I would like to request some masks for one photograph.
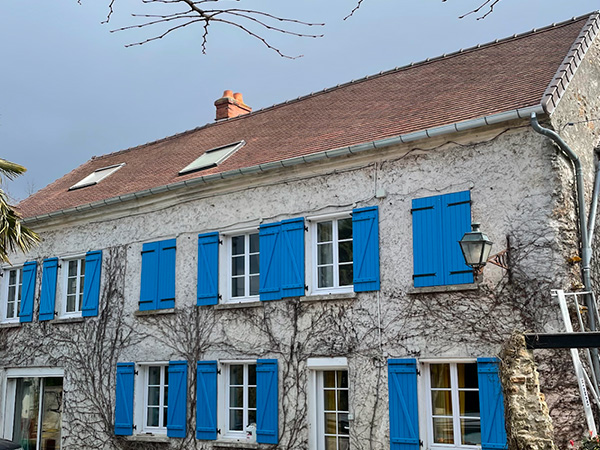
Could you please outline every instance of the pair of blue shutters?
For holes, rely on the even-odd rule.
[[[389,407],[390,427],[390,450],[420,450],[417,387],[417,360],[410,359],[392,359],[388,361]],[[477,358],[479,391],[482,450],[504,450],[508,448],[505,428],[503,396],[499,376],[499,361],[495,358]]]
[[[278,361],[265,359],[257,361],[257,439],[258,443],[278,444]],[[217,426],[217,380],[218,368],[217,361],[199,361],[197,365],[197,385],[196,438],[200,440],[216,440],[218,431]],[[187,361],[171,361],[169,365],[169,384],[167,418],[167,436],[184,438],[186,434],[187,398]],[[133,418],[135,375],[135,363],[117,363],[115,422],[115,435],[133,435]]]
[[[260,300],[265,301],[277,300],[288,297],[303,296],[305,292],[305,229],[304,218],[296,218],[279,222],[261,225],[259,229],[259,237],[261,268],[259,282]],[[379,258],[379,230],[378,209],[376,206],[357,209],[352,211],[353,230],[354,278],[353,282],[355,292],[361,292],[380,290]],[[198,241],[198,280],[197,305],[213,305],[218,303],[219,295],[218,288],[219,284],[218,279],[219,233],[199,234]]]
[[[413,244],[414,272],[413,277],[415,287],[424,287],[463,284],[473,283],[473,270],[466,265],[458,242],[471,227],[471,207],[470,190],[443,195],[416,199],[412,200]]]
[[[85,258],[86,270],[84,281],[82,307],[82,316],[87,317],[98,316],[102,259],[102,251],[92,251],[87,253]],[[43,260],[42,271],[42,282],[40,300],[39,321],[45,321],[52,320],[55,315],[55,309],[57,286],[58,264],[58,258],[51,258]],[[20,322],[31,322],[33,318],[33,309],[37,268],[37,262],[26,262],[23,268],[23,276],[22,299],[20,317]]]
[[[139,303],[140,311],[145,311],[159,309],[175,308],[175,284],[176,239],[170,239],[156,242],[144,243],[142,251],[142,260],[140,302]]]
[[[168,368],[169,380],[167,418],[167,435],[170,437],[185,438],[187,431],[187,383],[188,367],[186,361],[170,361]],[[134,397],[135,378],[136,374],[134,363],[117,363],[115,410],[115,435],[132,435],[134,426],[133,419]]]

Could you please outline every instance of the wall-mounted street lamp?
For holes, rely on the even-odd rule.
[[[486,264],[488,260],[492,245],[493,244],[486,235],[479,230],[480,223],[472,223],[472,231],[465,233],[461,240],[459,242],[466,264],[471,267],[477,272],[480,272]]]

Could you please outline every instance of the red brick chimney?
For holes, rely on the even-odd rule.
[[[233,94],[232,90],[224,90],[223,97],[215,101],[216,111],[216,121],[228,118],[231,118],[250,113],[253,109],[245,104],[244,105],[242,94],[238,93]]]

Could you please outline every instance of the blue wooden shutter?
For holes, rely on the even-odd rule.
[[[499,374],[499,360],[495,358],[477,358],[478,373],[479,393],[480,409],[482,450],[488,450],[507,449],[507,439],[505,427],[504,408],[504,402],[502,389]]]
[[[380,289],[379,244],[379,231],[378,206],[362,208],[353,210],[352,214],[353,252],[353,283],[355,292],[376,291]]]
[[[85,263],[85,270],[83,296],[82,307],[82,316],[87,317],[98,316],[98,309],[100,293],[100,286],[102,259],[102,251],[91,251],[86,254]]]
[[[33,316],[33,311],[37,266],[37,261],[31,261],[25,263],[23,267],[22,278],[22,288],[21,305],[19,313],[19,318],[20,322],[32,322]]]
[[[134,385],[135,367],[134,363],[117,363],[116,382],[115,415],[115,435],[133,435],[133,416],[134,394]]]
[[[426,287],[443,285],[444,279],[441,226],[441,196],[434,196],[425,198],[413,199],[412,204],[413,246],[413,263],[414,267],[413,278],[415,287]]]
[[[170,361],[168,368],[168,397],[167,420],[167,436],[171,437],[182,438],[186,438],[187,408],[187,395],[188,391],[187,384],[187,378],[188,368],[187,361]]]
[[[257,362],[256,372],[257,380],[257,419],[256,430],[257,442],[268,444],[278,444],[278,364],[276,359],[259,359]]]
[[[176,238],[159,242],[159,261],[158,284],[158,300],[157,309],[161,309],[174,308],[175,304],[175,288],[176,284],[175,280],[176,264]]]
[[[198,235],[198,264],[197,287],[197,305],[214,305],[218,303],[219,288],[218,271],[219,241],[219,233],[215,232],[211,233]]]
[[[197,404],[196,427],[196,438],[200,440],[216,440],[217,436],[217,361],[199,361],[197,364],[197,385],[196,396]]]
[[[417,363],[415,359],[410,358],[406,359],[388,359],[389,412],[390,422],[390,450],[419,450],[420,446],[418,423],[417,373]]]
[[[143,244],[142,255],[141,282],[140,297],[140,311],[152,310],[157,308],[158,302],[157,298],[158,290],[158,275],[159,253],[159,242],[152,242]]]
[[[305,269],[304,254],[305,246],[304,241],[305,231],[303,218],[297,218],[295,219],[285,220],[281,222],[281,241],[282,247],[281,256],[282,260],[281,267],[281,286],[283,298],[305,295]]]
[[[442,196],[442,246],[444,265],[444,284],[449,285],[473,283],[473,270],[466,265],[459,243],[458,243],[465,233],[471,230],[471,210],[470,191],[464,191],[453,193]]]
[[[42,321],[53,320],[55,313],[55,304],[57,285],[58,258],[50,258],[43,261],[43,266],[41,292],[40,301],[39,320]]]
[[[281,222],[261,225],[259,229],[260,265],[259,288],[260,300],[264,301],[273,300],[278,300],[282,298],[281,285],[281,245],[280,241],[281,229]]]

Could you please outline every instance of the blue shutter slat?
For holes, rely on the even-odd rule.
[[[443,285],[444,280],[443,271],[443,255],[441,245],[442,238],[441,233],[441,196],[413,199],[412,204],[413,248],[413,275],[415,287],[426,287]]]
[[[470,191],[463,191],[454,193],[448,194],[442,196],[442,246],[444,265],[444,284],[449,285],[473,283],[473,271],[465,263],[463,255],[458,242],[466,232],[470,231],[471,227],[471,216]]]
[[[33,261],[24,263],[22,277],[22,288],[21,305],[19,313],[19,318],[20,322],[32,322],[33,318],[33,310],[35,291],[35,287],[37,268],[37,262]]]
[[[186,426],[187,420],[187,376],[188,370],[187,361],[170,361],[168,368],[169,379],[168,380],[168,397],[167,420],[167,436],[178,438],[185,438],[187,429]]]
[[[176,284],[175,280],[176,264],[176,238],[159,242],[159,261],[158,284],[158,300],[157,309],[175,308],[175,288]]]
[[[353,252],[353,283],[355,292],[376,291],[380,289],[379,244],[379,231],[378,206],[362,208],[353,210],[352,214]]]
[[[142,255],[141,284],[140,297],[140,310],[144,311],[156,309],[158,304],[158,278],[159,242],[152,242],[143,244]]]
[[[218,303],[218,266],[219,244],[219,233],[214,232],[212,233],[202,234],[198,236],[198,264],[197,287],[197,305],[214,305]]]
[[[494,450],[501,449],[506,450],[508,447],[505,427],[504,410],[504,402],[499,373],[499,360],[495,358],[477,358],[478,374],[481,426],[481,441],[482,450]]]
[[[305,233],[304,226],[304,217],[295,219],[285,220],[281,222],[281,237],[282,247],[281,256],[282,260],[281,265],[281,289],[283,298],[298,296],[303,296],[305,293],[305,272],[304,251],[305,247],[304,240]]]
[[[98,309],[100,293],[100,286],[102,259],[102,251],[91,251],[86,254],[85,263],[85,271],[82,306],[82,316],[87,317],[98,316]]]
[[[133,435],[133,416],[134,394],[134,377],[135,367],[134,363],[117,363],[116,382],[115,415],[115,435]]]
[[[256,434],[258,443],[273,444],[278,444],[278,363],[276,359],[259,359],[257,362],[256,372],[257,380],[257,406],[256,417],[257,415]]]
[[[281,223],[265,224],[260,226],[259,231],[260,261],[259,292],[261,301],[278,300],[282,298],[281,285],[281,246],[280,242],[281,232]]]
[[[199,361],[197,364],[197,387],[196,394],[197,398],[196,431],[196,438],[200,440],[216,440],[217,436],[217,361]]]
[[[418,408],[417,387],[417,363],[415,359],[410,358],[408,359],[388,359],[389,410],[390,424],[390,446],[391,450],[419,450]]]
[[[42,283],[40,301],[39,320],[42,321],[52,320],[54,318],[57,283],[58,262],[58,258],[50,258],[43,261]]]

